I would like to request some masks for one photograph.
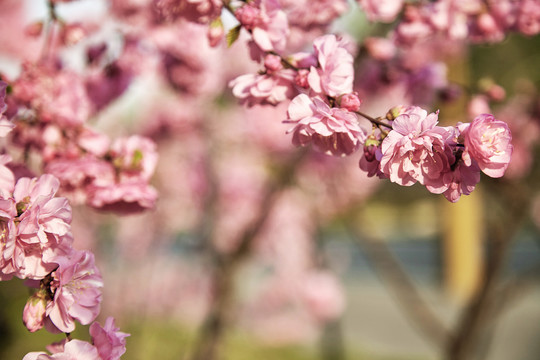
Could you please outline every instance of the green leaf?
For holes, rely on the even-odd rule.
[[[237,25],[228,32],[226,36],[227,46],[230,47],[238,38],[240,33],[241,27],[241,25]]]

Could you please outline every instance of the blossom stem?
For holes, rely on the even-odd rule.
[[[355,111],[355,113],[363,117],[371,122],[376,125],[380,127],[385,127],[391,129],[392,129],[392,125],[382,122],[382,121],[372,117],[366,114],[359,111]]]
[[[48,8],[49,20],[47,23],[45,37],[43,45],[40,56],[41,61],[46,60],[49,55],[53,40],[54,27],[58,19],[56,12],[55,4],[49,0],[47,3]]]

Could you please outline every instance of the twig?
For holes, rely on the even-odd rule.
[[[450,333],[436,314],[431,311],[428,305],[420,295],[416,287],[393,254],[383,241],[376,240],[365,236],[359,235],[351,223],[348,220],[345,225],[351,239],[360,246],[378,274],[388,287],[394,294],[396,299],[404,309],[404,312],[425,338],[442,350],[449,339]]]

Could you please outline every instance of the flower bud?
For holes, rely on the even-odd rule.
[[[271,72],[277,71],[282,69],[283,67],[280,56],[271,54],[267,54],[264,60],[264,65],[267,70]]]
[[[340,107],[341,107],[352,112],[358,111],[360,107],[361,103],[361,101],[359,98],[357,93],[348,93],[350,94],[345,94],[340,97],[339,101]]]
[[[211,47],[215,47],[219,45],[223,39],[224,37],[224,30],[223,26],[210,26],[207,33],[207,37],[209,41],[209,43]]]
[[[63,44],[67,46],[75,45],[80,41],[86,37],[87,33],[86,29],[82,25],[78,23],[74,23],[72,24],[68,24],[63,27],[60,33],[60,37]]]
[[[387,112],[386,117],[387,119],[391,121],[395,120],[398,116],[404,113],[407,108],[408,107],[403,105],[399,105],[392,108]]]
[[[294,80],[295,84],[300,87],[303,88],[307,88],[309,87],[308,78],[309,70],[305,69],[300,69],[297,74]]]
[[[40,290],[40,291],[31,296],[27,302],[24,308],[23,313],[23,322],[27,329],[31,332],[35,332],[41,329],[44,325],[46,307],[47,303],[46,299],[46,295],[44,291]]]
[[[256,26],[258,18],[260,14],[260,10],[253,6],[249,5],[245,5],[235,10],[235,16],[242,26],[249,30]]]
[[[44,26],[43,21],[37,21],[30,24],[25,27],[25,34],[32,37],[39,37],[42,33]]]

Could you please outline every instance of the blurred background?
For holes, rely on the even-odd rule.
[[[448,125],[467,121],[478,88],[494,83],[505,89],[505,98],[491,105],[496,117],[509,123],[514,135],[514,158],[506,176],[496,180],[483,177],[474,193],[453,204],[419,186],[404,187],[371,177],[358,169],[358,157],[334,158],[293,147],[284,124],[286,106],[241,107],[226,84],[237,75],[257,71],[258,65],[250,62],[243,38],[230,47],[209,48],[205,32],[193,24],[155,27],[150,34],[141,25],[143,13],[136,1],[78,1],[58,6],[58,12],[71,22],[81,22],[92,37],[61,50],[66,66],[83,74],[85,70],[84,55],[89,45],[106,42],[112,57],[138,66],[125,90],[90,119],[91,126],[113,136],[141,133],[156,142],[160,158],[152,183],[160,192],[156,208],[142,214],[119,216],[73,205],[75,247],[94,251],[105,283],[100,321],[113,315],[122,331],[128,332],[126,360],[187,359],[200,340],[201,326],[216,307],[215,298],[225,298],[223,359],[448,359],[453,345],[470,342],[472,358],[495,360],[534,360],[540,358],[540,169],[538,162],[540,59],[540,38],[511,34],[501,43],[474,45],[456,50],[442,58],[448,83],[460,85],[461,93],[449,102],[442,95],[423,103],[433,111],[441,109],[440,121]],[[0,73],[15,79],[21,68],[21,59],[35,60],[43,40],[24,34],[27,25],[47,18],[47,2],[38,0],[0,1]],[[45,332],[29,333],[21,323],[22,310],[29,294],[22,281],[0,282],[0,359],[18,359],[63,337]],[[414,102],[400,82],[372,87],[365,48],[358,47],[357,89],[366,94],[363,111],[379,116],[395,105]],[[331,31],[346,31],[359,45],[369,36],[386,33],[390,25],[370,24],[356,5],[349,3],[352,8],[333,25]],[[89,339],[87,327],[78,325],[73,337]],[[214,287],[216,279],[227,284],[228,294],[222,294]],[[229,255],[235,265],[231,268],[217,264]],[[441,89],[426,88],[441,95]]]

